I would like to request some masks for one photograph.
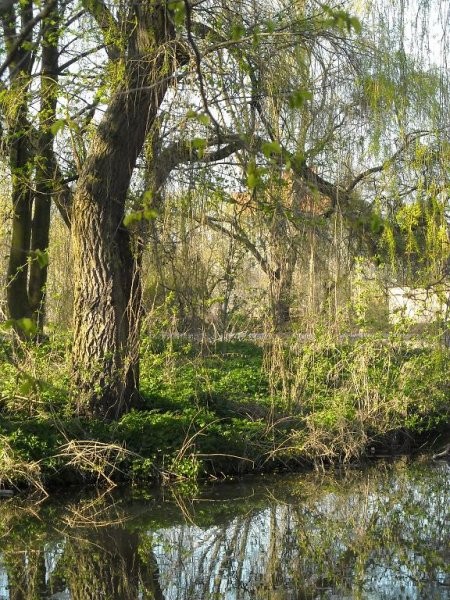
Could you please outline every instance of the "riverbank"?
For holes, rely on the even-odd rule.
[[[267,472],[362,460],[382,454],[395,455],[412,452],[423,444],[433,441],[448,425],[450,350],[429,344],[414,348],[398,339],[372,336],[345,342],[324,337],[300,343],[274,340],[264,346],[244,341],[212,344],[205,348],[184,340],[143,340],[141,366],[141,406],[114,423],[74,418],[69,395],[68,339],[54,336],[41,345],[13,347],[7,339],[1,344],[0,367],[0,477],[1,487],[19,486],[46,490],[76,483],[112,484],[119,481],[164,483],[175,480],[195,481],[201,478],[223,478],[234,474]]]

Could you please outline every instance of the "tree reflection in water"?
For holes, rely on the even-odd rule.
[[[338,476],[330,474],[274,478],[206,489],[198,500],[189,503],[166,501],[156,495],[144,499],[132,499],[120,493],[68,503],[58,510],[50,501],[32,509],[13,500],[3,503],[1,515],[0,599],[29,600],[40,598],[70,598],[74,600],[146,600],[245,600],[256,599],[287,600],[316,598],[393,599],[450,599],[449,547],[448,542],[449,470],[447,465],[433,465],[425,462],[410,465],[400,462],[390,465],[381,465],[362,473],[351,471]]]

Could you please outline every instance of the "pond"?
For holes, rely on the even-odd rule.
[[[449,507],[450,503],[449,466],[424,458],[414,461],[379,462],[364,470],[263,477],[205,486],[192,497],[182,488],[159,491],[144,489],[84,494],[73,492],[41,502],[18,498],[2,500],[0,504],[0,599],[27,600],[42,598],[85,600],[125,600],[138,599],[169,600],[205,600],[396,599],[450,599]]]

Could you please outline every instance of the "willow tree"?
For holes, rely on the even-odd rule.
[[[208,79],[204,71],[205,56],[216,57],[216,62],[228,60],[230,69],[246,69],[234,50],[241,45],[254,46],[260,39],[267,45],[274,35],[282,36],[286,43],[306,43],[310,36],[326,36],[331,31],[341,37],[351,26],[351,18],[345,12],[318,7],[318,15],[290,20],[280,7],[261,5],[257,11],[253,3],[241,2],[233,5],[166,1],[122,2],[110,8],[99,0],[84,0],[83,5],[102,34],[108,57],[107,73],[114,74],[102,119],[92,132],[88,150],[75,187],[72,210],[72,233],[75,280],[74,307],[73,379],[79,413],[114,418],[130,408],[138,398],[138,335],[140,315],[139,304],[139,262],[126,216],[127,196],[135,167],[147,136],[155,127],[164,102],[169,100],[177,82],[200,99],[199,111],[187,110],[188,116],[204,128],[201,140],[196,136],[193,143],[173,136],[153,159],[165,179],[179,162],[197,160],[210,163],[251,143],[247,136],[229,130],[226,118],[221,116],[219,101],[212,107],[208,93]],[[175,132],[186,126],[186,116],[181,118]],[[242,24],[241,15],[251,15],[251,20]],[[146,209],[144,205],[139,216],[145,216]],[[196,87],[188,86],[193,79]]]
[[[154,197],[177,165],[184,162],[212,163],[239,151],[249,156],[258,155],[291,168],[298,180],[329,198],[332,211],[345,204],[352,206],[353,190],[367,175],[383,169],[386,164],[367,170],[348,181],[332,180],[301,152],[268,121],[262,99],[267,90],[264,86],[265,71],[255,57],[261,52],[269,59],[274,41],[281,42],[284,48],[299,47],[308,48],[323,39],[332,54],[337,47],[345,51],[348,37],[358,23],[344,11],[313,3],[307,12],[291,10],[296,2],[270,5],[254,2],[222,3],[218,8],[213,1],[194,4],[187,1],[151,0],[138,2],[83,0],[83,14],[72,21],[73,28],[83,19],[96,34],[98,47],[104,50],[106,59],[96,91],[98,101],[92,103],[95,116],[80,145],[83,151],[74,153],[78,170],[70,211],[74,261],[74,300],[73,385],[78,414],[116,418],[139,400],[140,254],[127,213],[133,176],[147,139],[158,136],[161,143],[151,143],[152,151],[148,156]],[[300,72],[295,89],[287,90],[291,104],[302,104],[307,97],[309,81]],[[225,100],[231,89],[241,99],[234,114],[242,116],[242,122],[230,118],[231,112]],[[143,205],[135,214],[141,220],[152,213],[143,193]],[[160,138],[160,122],[165,120],[170,107],[169,132],[165,138]],[[250,161],[244,160],[249,185],[251,177]],[[232,73],[241,73],[241,80],[232,82]],[[253,187],[259,176],[255,162]],[[93,45],[80,53],[84,54],[96,50]],[[89,96],[93,93],[85,86],[83,93]]]
[[[80,413],[96,414],[113,418],[128,408],[137,389],[137,373],[138,357],[129,342],[133,328],[137,327],[134,283],[135,267],[129,232],[124,223],[126,198],[136,161],[177,67],[177,47],[173,13],[166,2],[129,3],[126,14],[116,18],[102,2],[86,1],[84,5],[108,38],[108,58],[121,69],[120,79],[90,145],[89,153],[81,170],[73,200],[72,221],[75,290],[74,297],[74,336],[73,355],[74,383],[79,395],[78,408]]]
[[[345,30],[358,25],[345,14],[332,13],[344,32],[341,36],[331,30],[327,38],[311,35],[303,44],[239,49],[247,77],[224,82],[232,90],[238,85],[247,92],[245,105],[230,92],[226,97],[234,128],[251,132],[251,142],[240,153],[238,158],[250,188],[246,210],[229,211],[236,199],[229,194],[221,212],[212,205],[206,217],[199,216],[212,227],[242,243],[268,277],[272,302],[273,330],[288,325],[292,273],[308,242],[308,236],[317,232],[325,240],[321,247],[325,256],[333,240],[332,223],[342,223],[351,253],[363,252],[376,262],[380,260],[382,246],[389,231],[392,204],[397,203],[398,208],[413,201],[412,193],[431,183],[429,176],[412,172],[407,166],[410,157],[424,145],[435,147],[434,155],[446,155],[446,88],[444,71],[419,58],[415,48],[406,49],[408,39],[412,42],[412,33],[405,33],[405,21],[413,19],[413,8],[407,1],[388,5],[381,0],[378,13],[373,2],[365,18],[361,37],[345,35]],[[283,177],[291,180],[298,195],[285,193],[286,185],[274,185],[277,180],[283,183]],[[407,180],[398,194],[390,183],[400,173]],[[438,190],[446,187],[445,169],[440,168]],[[296,9],[305,15],[306,3],[296,3]],[[253,210],[254,218],[249,218],[249,207]],[[258,224],[265,234],[258,236]]]

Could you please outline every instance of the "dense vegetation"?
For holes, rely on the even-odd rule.
[[[308,343],[285,339],[277,371],[284,369],[283,379],[272,382],[264,363],[269,357],[273,361],[273,349],[242,342],[219,343],[201,352],[197,344],[181,340],[144,340],[141,373],[142,406],[113,421],[74,417],[68,387],[67,348],[62,340],[49,340],[39,346],[26,345],[14,350],[4,342],[0,372],[3,419],[0,428],[2,481],[44,487],[84,481],[102,483],[124,480],[161,482],[209,476],[218,477],[255,471],[295,469],[390,454],[396,455],[414,450],[448,426],[448,350],[402,342],[394,335],[388,338],[376,335],[338,344],[320,334]]]
[[[372,2],[362,8],[351,3],[292,0],[220,2],[179,0],[106,0],[1,2],[0,93],[0,233],[2,272],[0,374],[0,483],[42,485],[70,480],[169,479],[345,461],[386,452],[406,452],[447,426],[449,405],[449,82],[446,68],[448,0],[439,0],[439,19],[427,2]],[[403,304],[392,305],[393,288],[405,294]]]

